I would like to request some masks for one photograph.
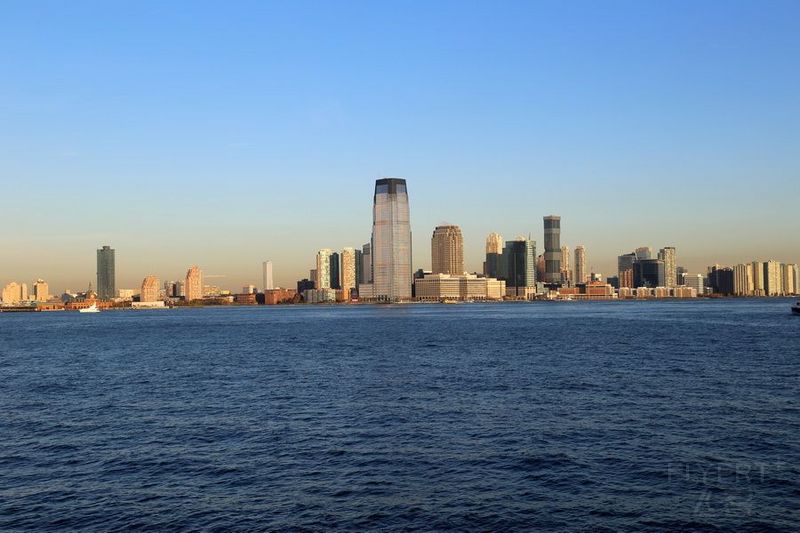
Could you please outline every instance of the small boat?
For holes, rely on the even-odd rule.
[[[796,315],[800,315],[800,301],[796,302],[791,308],[793,314]]]
[[[100,312],[95,302],[92,305],[86,308],[80,309],[79,308],[79,313],[96,313]]]

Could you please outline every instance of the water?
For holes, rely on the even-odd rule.
[[[724,301],[318,307],[274,307],[125,312],[0,315],[0,530],[91,529],[102,530],[130,528],[247,530],[284,529],[592,529],[792,529],[800,526],[800,317],[791,317],[788,300],[728,300]]]

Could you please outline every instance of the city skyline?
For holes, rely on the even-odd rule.
[[[101,21],[92,2],[71,6],[16,3],[6,6],[0,44],[17,52],[0,60],[0,73],[7,82],[0,97],[0,170],[6,201],[0,217],[5,232],[0,280],[47,280],[54,289],[82,290],[96,278],[92,250],[106,243],[116,250],[116,287],[135,288],[149,272],[163,279],[181,279],[188,265],[196,264],[231,287],[259,284],[264,253],[274,260],[275,285],[288,286],[309,267],[308,251],[360,245],[371,216],[364,184],[387,175],[404,175],[414,187],[414,269],[428,266],[429,231],[446,221],[462,227],[466,271],[482,271],[484,237],[491,231],[507,236],[530,235],[544,248],[540,217],[552,212],[563,216],[562,245],[586,245],[588,269],[612,275],[619,254],[643,245],[678,247],[681,265],[696,273],[715,263],[732,265],[755,259],[797,263],[800,250],[795,213],[799,194],[800,72],[793,67],[800,45],[793,23],[800,15],[797,2],[774,1],[769,8],[735,1],[723,8],[695,2],[680,10],[663,5],[630,3],[612,10],[586,1],[563,5],[510,1],[502,11],[479,5],[412,3],[397,13],[382,5],[291,5],[275,10],[259,2],[245,2],[221,18],[214,6],[196,5],[189,21],[177,5],[103,6]],[[141,190],[160,191],[156,201],[141,209]],[[382,39],[412,29],[416,39]],[[262,207],[263,191],[269,191],[269,210]],[[325,189],[324,201],[311,203]]]

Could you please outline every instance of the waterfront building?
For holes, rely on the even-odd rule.
[[[335,252],[331,252],[330,257],[330,267],[329,271],[330,279],[330,288],[337,290],[341,289],[341,276],[340,257],[339,253]]]
[[[318,251],[316,257],[316,269],[314,270],[315,280],[316,289],[331,288],[331,267],[332,263],[331,258],[333,252],[331,249],[325,248]]]
[[[633,266],[633,284],[635,288],[645,287],[650,288],[661,287],[665,287],[665,277],[664,262],[657,259],[643,259],[634,261]]]
[[[136,296],[140,295],[140,289],[129,289],[122,288],[118,289],[117,288],[116,297],[117,300],[128,301],[132,300]]]
[[[587,279],[586,258],[586,254],[584,245],[577,245],[575,249],[575,267],[574,265],[575,272],[574,281],[576,285],[579,284],[586,283]]]
[[[255,294],[257,293],[257,289],[255,285],[250,284],[242,287],[242,294]]]
[[[719,265],[715,265],[709,268],[708,283],[713,294],[730,295],[734,294],[734,270],[729,267],[724,267]]]
[[[27,295],[23,296],[23,290],[22,285],[16,282],[10,282],[3,288],[2,295],[2,302],[6,305],[15,305],[22,301],[27,300]]]
[[[785,296],[786,295],[793,295],[797,294],[797,289],[795,283],[796,278],[795,271],[796,266],[792,264],[781,264],[782,274],[782,283]]]
[[[648,260],[652,259],[652,248],[648,246],[643,246],[645,247],[640,247],[635,249],[635,255],[637,260]]]
[[[265,291],[270,290],[274,288],[273,273],[273,264],[271,260],[262,262],[262,290]]]
[[[546,274],[545,269],[545,263],[544,254],[539,254],[537,258],[536,265],[536,280],[539,282],[543,282]]]
[[[664,261],[665,279],[665,287],[669,288],[673,288],[677,286],[677,264],[676,247],[665,247],[660,250],[658,254],[658,259]]]
[[[474,274],[453,275],[440,273],[427,273],[420,277],[415,279],[415,296],[417,300],[426,301],[458,300],[462,301],[473,300],[500,300],[506,295],[505,282],[494,278],[479,277]]]
[[[197,266],[193,266],[188,269],[185,279],[184,288],[185,301],[189,302],[195,300],[199,300],[203,298],[203,290],[204,288],[202,276],[202,271]]]
[[[524,237],[519,237],[515,240],[506,242],[501,260],[500,277],[506,284],[506,292],[508,296],[518,298],[522,297],[527,298],[535,294],[536,290],[536,245],[534,241]]]
[[[38,302],[47,302],[50,296],[48,284],[42,279],[38,279],[33,285],[33,292],[34,300]]]
[[[431,240],[432,272],[435,274],[440,273],[454,275],[460,275],[464,273],[463,238],[460,227],[456,225],[443,225],[435,227]]]
[[[307,289],[303,294],[303,299],[305,303],[335,303],[337,299],[336,296],[337,291],[335,289],[327,288],[323,288],[321,289]]]
[[[142,302],[154,302],[159,301],[159,286],[160,284],[159,279],[152,275],[148,275],[142,282],[139,301]]]
[[[688,271],[685,267],[679,266],[676,269],[677,274],[676,275],[676,282],[678,286],[682,286],[685,285],[685,276],[688,272]]]
[[[764,276],[765,268],[765,264],[758,261],[752,262],[754,295],[757,296],[766,296],[765,285],[765,280]]]
[[[778,261],[772,260],[763,263],[764,273],[764,287],[766,296],[780,296],[784,295],[781,265]]]
[[[687,273],[685,276],[685,286],[694,289],[698,295],[705,294],[705,280],[703,274],[691,274]]]
[[[412,259],[410,213],[406,181],[398,178],[384,178],[376,181],[373,202],[373,223],[371,245],[372,283],[359,288],[359,297],[383,301],[400,301],[410,299],[412,294]]]
[[[750,296],[754,294],[753,275],[753,268],[752,264],[738,264],[733,267],[733,294],[737,296]]]
[[[355,262],[355,289],[360,284],[364,283],[363,262],[363,251],[358,248],[354,248]]]
[[[359,282],[359,284],[373,284],[373,272],[371,250],[371,243],[367,243],[362,246],[361,266],[362,270],[362,278]]]
[[[500,259],[502,254],[503,246],[502,235],[493,232],[487,236],[485,246],[485,259],[483,272],[485,276],[490,277],[497,278],[499,274]]]
[[[303,279],[296,282],[297,289],[297,293],[301,295],[305,293],[306,290],[315,289],[315,281],[312,279]]]
[[[545,268],[545,274],[544,283],[549,284],[556,285],[561,283],[561,263],[560,226],[561,216],[550,215],[544,217],[544,242],[545,250],[544,254]]]
[[[102,248],[97,250],[97,290],[98,298],[102,300],[109,300],[113,299],[116,293],[115,274],[115,250],[105,244]]]
[[[633,274],[634,264],[636,260],[636,253],[631,253],[618,256],[618,268],[619,288],[634,288],[634,278]]]
[[[349,299],[351,291],[357,288],[356,277],[356,267],[357,263],[356,256],[356,250],[351,247],[345,247],[341,253],[341,288],[345,294],[345,299]]]
[[[264,292],[264,305],[276,305],[286,303],[295,303],[298,293],[295,289],[283,289],[279,288],[277,289],[270,289]]]
[[[571,263],[571,255],[569,247],[570,246],[564,245],[561,248],[561,285],[566,286],[573,286],[573,273]]]

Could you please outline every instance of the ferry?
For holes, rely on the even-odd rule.
[[[79,309],[79,313],[96,313],[100,312],[95,302],[92,305],[86,308]]]
[[[795,315],[800,315],[800,301],[798,301],[791,307],[792,313]]]

